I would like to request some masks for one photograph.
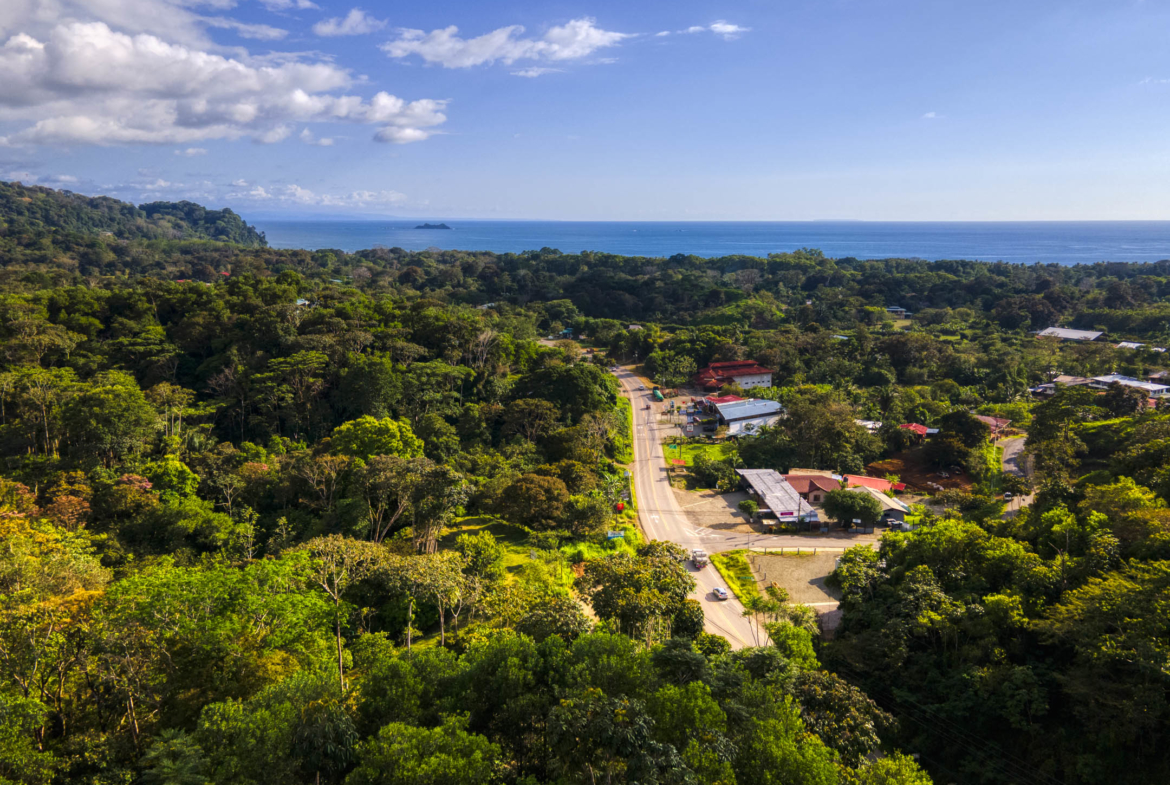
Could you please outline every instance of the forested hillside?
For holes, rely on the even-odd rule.
[[[1041,403],[1027,389],[1058,374],[1143,373],[1163,367],[1165,265],[1022,268],[971,263],[830,261],[811,251],[766,258],[635,260],[603,255],[290,251],[222,244],[51,233],[39,244],[0,248],[0,780],[24,783],[739,783],[878,785],[1161,782],[1170,777],[1170,633],[1169,415],[1123,389],[1062,388]],[[811,611],[763,597],[749,611],[771,642],[739,651],[707,632],[677,547],[643,540],[628,506],[631,411],[605,367],[617,358],[673,385],[710,360],[751,359],[773,368],[785,419],[694,468],[712,488],[734,481],[736,467],[864,472],[873,461],[911,453],[933,467],[959,467],[973,482],[913,511],[918,529],[845,554],[833,578],[844,594],[842,629],[823,642]],[[1035,472],[1030,479],[1004,475],[988,430],[971,413],[1003,416],[1024,433]],[[1152,343],[1140,349],[1052,342],[1027,331],[1051,323],[1105,326]],[[596,350],[538,340],[569,326]],[[1036,493],[1030,506],[1006,515],[1002,492]],[[917,445],[905,421],[940,429],[932,441]],[[886,315],[894,303],[917,311],[912,321]],[[872,434],[858,419],[883,421]]]
[[[67,191],[0,181],[0,236],[8,263],[25,252],[35,252],[49,245],[67,245],[79,241],[78,235],[109,235],[119,240],[165,239],[206,240],[249,246],[265,246],[266,242],[261,234],[230,210],[210,210],[191,202],[153,202],[138,207],[109,197],[89,197]]]

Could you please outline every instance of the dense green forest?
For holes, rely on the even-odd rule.
[[[278,250],[210,240],[224,217],[179,205],[180,214],[37,190],[47,201],[34,216],[25,202],[0,210],[0,539],[0,781],[27,783],[859,783],[1149,783],[1170,780],[1170,571],[1170,417],[1122,389],[1063,388],[1040,404],[1027,391],[1059,372],[1143,374],[1165,366],[1160,352],[1040,340],[1029,331],[1056,324],[1096,328],[1158,346],[1170,344],[1170,265],[1016,266],[962,262],[828,260],[813,250],[768,257],[636,259],[601,254]],[[718,487],[740,466],[862,471],[873,461],[916,448],[938,467],[959,464],[977,480],[968,491],[939,494],[943,511],[920,511],[921,528],[846,552],[833,578],[844,594],[844,621],[834,641],[822,642],[810,617],[765,600],[752,606],[772,643],[738,651],[706,632],[676,547],[642,540],[624,499],[631,413],[606,369],[574,344],[538,340],[565,327],[668,384],[712,360],[753,359],[772,367],[785,419],[725,455],[694,467]],[[1001,415],[1026,430],[1033,484],[1001,474],[985,429],[969,412]],[[205,227],[200,239],[155,235],[153,220]],[[1036,491],[1031,507],[1005,517],[1001,490]],[[919,449],[899,422],[938,426],[940,435]],[[910,322],[894,322],[887,304],[916,311]],[[886,423],[872,434],[857,419]]]
[[[30,257],[34,263],[45,261],[45,257],[38,254],[53,246],[68,247],[76,245],[92,247],[92,235],[107,236],[119,241],[147,239],[190,240],[207,240],[259,247],[267,245],[264,237],[229,209],[210,210],[191,202],[154,202],[136,206],[108,197],[88,197],[70,192],[0,181],[0,249],[4,252],[6,265],[17,258]]]

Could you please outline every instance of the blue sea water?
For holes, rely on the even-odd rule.
[[[414,229],[420,220],[352,221],[328,220],[292,221],[256,221],[274,248],[339,249],[349,252],[381,245],[419,251],[428,248],[516,252],[551,247],[566,253],[593,251],[630,255],[663,257],[681,253],[707,257],[739,254],[760,255],[815,247],[831,257],[882,258],[962,259],[1030,264],[1043,263],[1073,264],[1106,261],[1147,262],[1170,259],[1170,221],[1096,222],[667,222],[447,221],[451,231]]]

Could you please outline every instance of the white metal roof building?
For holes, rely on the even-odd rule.
[[[783,407],[777,402],[758,399],[752,399],[713,404],[722,423],[728,426],[728,436],[750,436],[757,432],[760,428],[773,425],[780,419],[783,413]]]
[[[747,482],[756,496],[758,496],[763,504],[760,512],[773,515],[781,521],[796,522],[820,521],[817,513],[777,471],[766,469],[742,469],[737,471]]]
[[[1139,380],[1135,378],[1117,374],[1104,375],[1106,376],[1093,377],[1090,386],[1097,389],[1103,389],[1114,383],[1143,390],[1151,397],[1162,397],[1170,394],[1170,386]]]
[[[1038,332],[1039,337],[1053,337],[1065,340],[1092,341],[1104,334],[1100,331],[1091,331],[1052,327]]]
[[[714,404],[716,410],[721,418],[729,424],[737,420],[750,419],[772,415],[780,415],[783,411],[782,405],[774,401],[759,399],[751,399]]]

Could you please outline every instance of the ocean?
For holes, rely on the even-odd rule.
[[[418,251],[428,248],[517,252],[551,247],[566,253],[589,251],[664,258],[679,253],[707,257],[740,254],[759,256],[813,247],[834,258],[851,257],[860,259],[903,258],[997,261],[1026,264],[1043,263],[1150,262],[1170,258],[1170,221],[1098,222],[585,222],[535,221],[464,221],[444,219],[451,231],[414,229],[423,220],[358,220],[256,221],[273,248],[338,249],[350,252],[380,245]]]

